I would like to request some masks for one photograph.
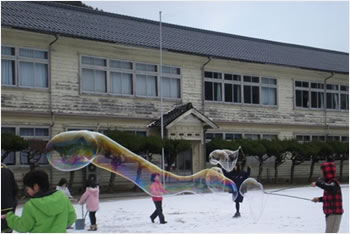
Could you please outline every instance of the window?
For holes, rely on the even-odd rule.
[[[258,104],[260,103],[259,96],[260,98],[259,90],[259,86],[253,83],[259,83],[259,77],[245,76],[243,78],[245,83],[243,87],[244,97],[244,103],[247,104]]]
[[[110,88],[110,92],[114,94],[128,95],[132,95],[132,74],[127,73],[115,72],[110,72],[110,82],[111,80]]]
[[[309,83],[307,82],[295,81],[296,99],[296,105],[297,107],[301,107],[308,108],[309,106]]]
[[[1,55],[2,53],[2,64],[1,66],[2,70],[1,74],[2,80],[2,85],[5,85],[34,88],[48,88],[48,52],[43,50],[23,48],[19,48],[6,46],[2,46]],[[18,84],[16,79],[18,75]],[[18,69],[18,74],[16,70],[16,69]]]
[[[320,83],[301,81],[295,81],[295,103],[296,107],[306,108],[321,109],[328,108],[326,109],[343,110],[349,110],[348,97],[348,86],[339,85],[333,84],[328,84],[324,88],[324,84]],[[326,103],[325,101],[324,92],[326,87]]]
[[[263,77],[234,74],[228,73],[222,73],[207,71],[205,71],[204,76],[205,82],[204,87],[205,85],[205,100],[210,101],[214,101],[230,103],[234,103],[255,104],[277,106],[277,80],[273,78],[269,78]]]
[[[339,96],[338,85],[335,85],[327,84],[326,89],[327,90],[326,97],[326,105],[328,109],[339,109]]]
[[[154,97],[158,96],[157,91],[157,78],[156,76],[144,75],[136,75],[136,95],[141,96],[149,96]]]
[[[343,110],[349,110],[349,86],[347,86],[341,85],[340,88],[340,109]]]
[[[16,163],[16,152],[10,152],[8,155],[2,162],[6,164],[7,165],[15,165]],[[2,133],[7,133],[11,134],[16,135],[16,128],[14,127],[2,127],[1,130]],[[3,155],[3,150],[2,153]]]
[[[166,98],[171,98],[175,99],[180,98],[180,78],[181,80],[180,73],[180,69],[175,67],[166,66],[162,66],[162,74],[164,75],[161,80],[162,84],[161,88],[162,96]]]
[[[133,62],[102,58],[87,56],[81,56],[81,72],[82,92],[95,93],[102,93],[114,95],[149,97],[160,97],[159,90],[163,92],[163,97],[170,99],[177,99],[181,98],[181,90],[180,86],[181,76],[181,71],[179,67],[165,66],[162,67],[162,72],[163,76],[160,80],[160,74],[158,71],[158,65],[141,63],[133,63]]]
[[[45,140],[49,140],[49,129],[47,128],[42,128],[24,127],[20,127],[19,130],[19,135],[24,138],[27,139],[34,139]],[[24,165],[28,165],[29,164],[28,162],[27,153],[25,152],[20,152],[20,164]],[[40,157],[38,163],[43,165],[47,165],[48,163],[45,152]]]
[[[325,136],[317,135],[313,135],[312,137],[312,141],[325,141]]]
[[[260,134],[244,134],[244,137],[245,139],[258,140],[260,139]]]
[[[238,133],[225,133],[225,140],[233,140],[242,139],[242,134]]]
[[[262,77],[261,80],[261,104],[266,105],[277,105],[277,83],[276,79],[270,78],[266,78]]]
[[[269,140],[274,140],[278,139],[278,136],[274,134],[263,134],[262,137],[262,139]]]
[[[82,87],[83,91],[93,92],[104,93],[106,92],[107,81],[106,72],[106,60],[104,59],[92,57],[82,56]]]
[[[306,142],[310,142],[311,140],[311,136],[309,135],[296,135],[296,140],[301,143]]]
[[[16,84],[15,79],[15,49],[14,47],[10,47],[2,46],[1,49],[2,60],[1,63],[1,73],[2,85],[14,85]]]
[[[217,101],[222,101],[222,87],[221,83],[213,82],[205,82],[205,98],[206,100]]]
[[[180,79],[169,77],[162,77],[162,88],[161,90],[163,97],[170,98],[180,98]]]
[[[223,133],[207,133],[205,134],[206,142],[208,142],[214,139],[215,138],[223,139]]]
[[[320,83],[311,83],[311,107],[314,108],[324,108],[324,85]]]

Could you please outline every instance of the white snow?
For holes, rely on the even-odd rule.
[[[153,202],[149,196],[141,197],[112,199],[100,201],[100,210],[96,213],[98,228],[97,232],[130,233],[213,233],[251,232],[256,233],[261,232],[270,233],[274,232],[293,233],[299,232],[303,233],[312,232],[322,233],[325,229],[325,217],[322,210],[322,203],[314,203],[310,201],[282,196],[264,195],[264,203],[263,214],[256,223],[250,213],[249,199],[245,199],[241,205],[241,218],[232,218],[235,211],[234,203],[231,198],[230,194],[205,194],[169,196],[165,196],[163,200],[163,212],[168,223],[166,224],[159,224],[158,217],[153,224],[149,217],[155,208]],[[323,192],[320,188],[314,187],[298,187],[296,188],[284,189],[275,193],[312,199],[314,197],[322,196]],[[348,184],[344,184],[342,187],[344,214],[343,214],[339,232],[349,233],[349,203]],[[86,232],[90,224],[88,215],[85,222],[86,226],[85,230],[81,230],[69,229],[68,232]],[[74,204],[78,217],[81,218],[81,205]],[[15,213],[21,214],[23,207],[19,207]],[[266,190],[266,192],[278,191],[278,188]]]

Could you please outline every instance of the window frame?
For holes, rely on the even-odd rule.
[[[245,74],[239,73],[225,72],[221,72],[214,70],[210,69],[204,71],[204,75],[203,88],[205,102],[214,103],[218,103],[238,105],[256,106],[265,107],[274,107],[274,108],[278,107],[278,79],[272,76]],[[209,100],[206,96],[206,83],[212,83],[212,89],[214,89],[213,83],[219,83],[221,86],[221,100]],[[266,104],[262,104],[261,99],[262,101],[262,88],[271,88],[275,89],[276,104],[272,105]],[[250,87],[251,91],[255,87],[257,87],[259,92],[258,96],[258,103],[253,103],[254,92],[250,93],[251,102],[247,103],[246,104],[244,100],[245,94],[244,90],[245,86]],[[225,89],[227,84],[231,85],[231,95],[232,101],[226,101],[226,91]],[[235,85],[240,87],[240,101],[235,102],[235,95],[234,91]],[[262,78],[272,79],[275,80],[275,84],[266,84],[262,83]],[[206,76],[206,73],[216,73],[220,74],[221,78],[211,78]],[[258,78],[258,82],[248,81],[244,81],[244,77],[253,77]],[[234,80],[233,76],[240,77],[240,80]],[[226,75],[228,76],[232,76],[232,79],[225,79]],[[213,91],[212,94],[214,95]]]
[[[348,109],[342,109],[341,106],[341,95],[349,95],[349,91],[342,91],[340,86],[345,86],[349,90],[349,85],[331,83],[327,83],[325,88],[324,84],[317,81],[295,80],[293,80],[294,103],[294,107],[299,110],[318,110],[337,111],[348,111]],[[297,94],[296,96],[297,91],[307,91],[308,93],[309,99],[309,103],[308,107],[298,106],[297,105]],[[314,92],[323,93],[323,107],[312,107],[312,92]],[[338,105],[337,108],[329,108],[327,107],[328,97],[327,99],[328,94],[336,94],[337,96]],[[308,83],[308,87],[300,87],[296,86],[296,82],[304,82]],[[311,85],[312,83],[319,84],[323,86],[323,88],[312,88]],[[327,89],[328,84],[329,85],[338,87],[337,88],[336,90],[331,89]],[[349,106],[349,102],[347,99],[347,106]],[[326,95],[325,97],[324,95],[325,93]]]
[[[7,60],[14,61],[14,80],[15,84],[11,85],[7,84],[1,84],[1,86],[6,87],[11,87],[29,89],[33,89],[48,90],[50,85],[50,75],[49,66],[50,60],[49,51],[45,49],[29,47],[17,46],[7,44],[3,44],[0,46],[5,47],[7,47],[14,48],[14,55],[2,55],[1,53],[1,59]],[[21,80],[20,79],[20,65],[18,65],[22,62],[26,62],[36,64],[42,64],[46,65],[46,87],[34,86],[30,86],[20,85]],[[36,58],[26,57],[20,55],[20,49],[25,49],[37,51],[44,52],[47,54],[47,59]]]
[[[146,62],[126,60],[118,58],[103,57],[99,56],[84,54],[79,54],[80,88],[80,94],[92,94],[96,95],[117,96],[135,98],[147,98],[160,99],[161,79],[161,75],[166,78],[175,79],[179,80],[179,97],[175,98],[171,97],[163,97],[163,99],[167,99],[173,101],[182,100],[182,72],[180,67],[176,66],[163,64],[162,66],[165,67],[175,68],[178,69],[180,74],[164,73],[165,72],[160,73],[159,64],[157,64]],[[83,89],[83,68],[88,69],[95,69],[107,72],[106,73],[106,91],[104,92],[88,91]],[[111,72],[126,74],[131,75],[131,94],[115,93],[111,91]],[[156,84],[155,90],[156,94],[155,96],[151,95],[144,95],[136,94],[137,84],[137,75],[150,76],[154,76]],[[84,64],[82,62],[83,57],[97,58],[106,60],[106,66],[100,66]],[[123,62],[131,64],[132,69],[111,67],[111,61]],[[151,71],[137,70],[136,68],[137,64],[148,65],[156,66],[155,67],[157,71]]]

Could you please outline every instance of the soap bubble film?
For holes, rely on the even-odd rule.
[[[253,178],[247,178],[241,185],[239,189],[240,194],[246,199],[249,204],[250,212],[250,213],[255,223],[259,220],[262,215],[264,206],[264,190],[262,184],[258,182]]]
[[[238,195],[238,191],[234,182],[226,177],[221,173],[214,169],[204,169],[192,175],[186,176],[180,176],[164,170],[141,157],[104,135],[100,133],[82,130],[84,131],[74,131],[64,132],[57,135],[50,140],[47,145],[47,157],[51,166],[62,171],[72,171],[81,169],[91,163],[100,168],[102,168],[118,175],[132,182],[145,192],[152,196],[150,188],[151,182],[150,178],[153,173],[160,173],[160,179],[165,179],[165,189],[168,195],[174,195],[188,192],[197,194],[210,192],[221,193],[233,193],[234,197]]]
[[[235,151],[233,151],[225,149],[219,149],[212,151],[209,155],[209,159],[210,163],[214,165],[218,165],[218,164],[228,172],[232,171],[236,164],[239,154],[239,149]]]

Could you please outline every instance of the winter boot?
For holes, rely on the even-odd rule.
[[[97,231],[97,225],[91,225],[89,230],[88,228],[88,231]]]
[[[233,218],[237,218],[240,217],[240,213],[238,212],[236,212],[234,216],[233,217]]]

